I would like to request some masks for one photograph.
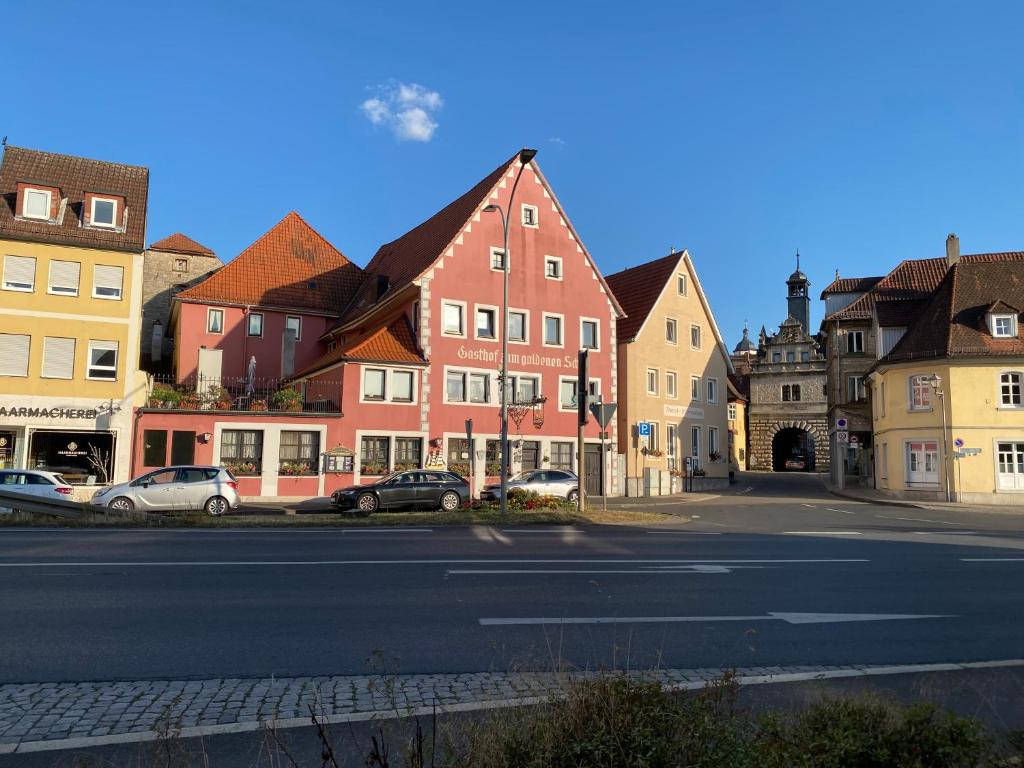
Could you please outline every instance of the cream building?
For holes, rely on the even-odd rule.
[[[0,247],[2,251],[0,282],[0,467],[34,468],[62,473],[71,484],[85,486],[129,478],[133,408],[144,400],[145,379],[137,367],[140,340],[142,261],[148,190],[148,169],[6,146],[0,168]]]
[[[687,457],[698,476],[694,488],[725,487],[729,481],[727,402],[731,362],[689,254],[684,251],[608,276],[607,282],[628,317],[619,321],[617,332],[618,362],[618,451],[624,458],[627,495],[661,494],[680,489]],[[650,436],[645,438],[638,433],[640,423],[650,424]]]

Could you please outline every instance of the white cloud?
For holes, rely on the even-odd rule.
[[[387,125],[399,140],[429,142],[439,126],[433,115],[444,105],[440,94],[415,83],[391,82],[385,86],[377,87],[377,95],[362,102],[360,108],[372,125]]]
[[[560,137],[555,136],[548,139],[550,142],[559,145],[564,145],[567,143]]]

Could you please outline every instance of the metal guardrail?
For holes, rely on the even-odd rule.
[[[45,498],[33,495],[15,492],[0,488],[0,510],[9,510],[50,515],[64,518],[77,519],[84,513],[90,510],[90,505],[86,502]]]

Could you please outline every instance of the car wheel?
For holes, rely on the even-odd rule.
[[[567,500],[571,503],[577,503],[579,496],[578,489],[574,489],[569,491],[567,495]]]
[[[109,503],[108,507],[113,510],[120,512],[130,512],[134,510],[135,505],[129,498],[121,496],[115,498]]]
[[[442,494],[440,501],[441,509],[446,512],[453,512],[460,506],[461,500],[458,494],[452,491],[449,491]]]
[[[209,499],[204,506],[205,511],[212,516],[219,516],[228,511],[229,505],[226,499],[220,496],[216,496]]]
[[[358,498],[356,504],[358,512],[361,516],[369,515],[377,510],[379,503],[377,497],[372,493],[363,493]]]

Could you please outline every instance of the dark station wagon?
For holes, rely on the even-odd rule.
[[[340,510],[355,510],[357,514],[366,515],[382,509],[396,509],[421,507],[451,512],[460,508],[470,497],[469,485],[465,479],[453,473],[441,470],[411,470],[394,472],[372,483],[341,489],[332,493],[331,504]]]

